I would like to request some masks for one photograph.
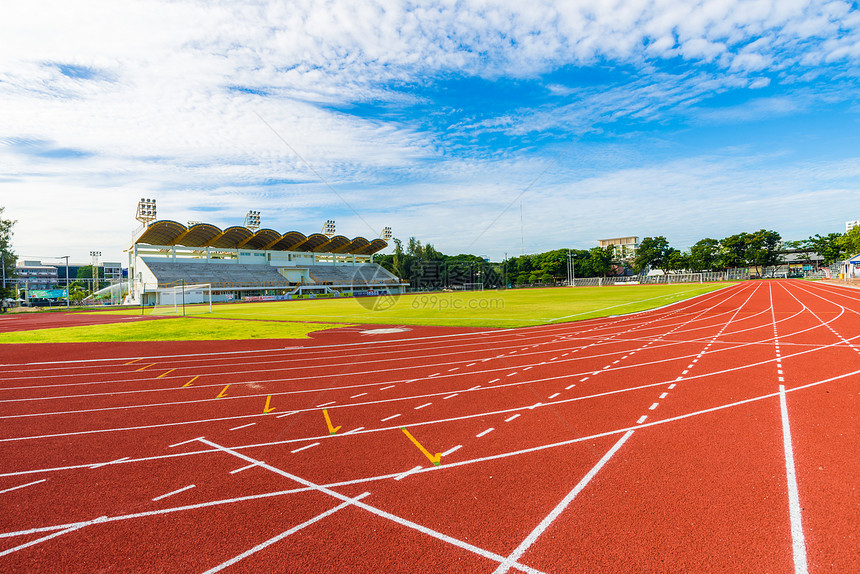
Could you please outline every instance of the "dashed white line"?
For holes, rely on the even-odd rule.
[[[401,416],[401,414],[397,414],[381,419],[380,423],[381,422],[383,422],[388,421]]]
[[[231,473],[229,474],[235,474],[249,469],[255,466],[258,466],[255,464],[251,464],[244,467],[239,468],[229,472]]]
[[[590,378],[587,376],[580,379],[580,382],[584,382]]]
[[[455,393],[448,396],[443,397],[443,400],[449,399],[454,397],[458,396],[458,393]]]
[[[103,463],[100,463],[90,466],[90,469],[94,469],[113,464],[118,463],[129,459],[132,458],[128,456],[122,458]]]
[[[554,393],[553,395],[549,396],[549,399],[552,399],[558,396],[559,396],[560,393]]]
[[[565,386],[565,390],[569,390],[575,387],[576,385],[574,384],[572,384],[570,385],[566,387]]]
[[[251,422],[253,423],[250,423],[232,428],[229,429],[229,431],[232,431],[241,429],[256,425],[257,423],[255,422]]]
[[[336,403],[336,401],[332,401],[318,405],[317,404],[317,408],[328,406]]]
[[[299,411],[292,411],[281,415],[279,415],[275,418],[282,418],[296,414],[298,414]]]
[[[510,422],[519,417],[520,415],[521,414],[517,413],[506,419],[505,420],[504,422]]]
[[[368,393],[366,392],[351,396],[350,398],[356,398],[367,395]]]
[[[432,402],[431,402],[415,407],[414,406],[414,410],[418,410],[426,407],[432,405]]]
[[[26,487],[44,482],[48,479],[39,479],[41,480],[34,481],[26,484],[20,485],[13,487],[0,491],[0,495],[1,494],[9,492]],[[108,464],[110,463],[105,463]]]
[[[471,363],[465,366],[467,366],[468,367],[473,366],[477,363]]]
[[[158,501],[163,499],[185,491],[193,488],[196,486],[193,484],[186,486],[177,490],[173,491],[157,497],[153,498],[152,501]]]
[[[447,456],[455,452],[461,448],[462,448],[462,445],[458,445],[442,453],[443,457]]]
[[[636,422],[636,424],[641,424],[647,419],[647,415],[642,415]]]
[[[659,404],[658,402],[654,402],[649,408],[649,410],[654,410]]]
[[[487,384],[493,384],[491,383],[497,382],[501,380],[500,378],[497,378],[492,380]]]
[[[396,385],[389,385],[385,387],[379,389],[380,391],[389,389],[394,387]]]
[[[668,388],[670,390],[674,389],[677,386],[675,385],[677,384],[673,383],[669,385]]]
[[[515,372],[509,373],[507,376],[509,377],[517,374],[516,370]]]
[[[341,434],[346,435],[356,433],[362,431],[360,430],[364,430],[365,427],[359,427]]]
[[[292,453],[296,453],[319,445],[321,443],[317,442],[312,444],[301,447],[290,452]]]
[[[394,480],[398,481],[417,471],[422,469],[423,467],[419,465],[419,466],[413,468],[395,477]]]
[[[495,429],[492,427],[476,435],[476,438],[480,438],[493,431]]]
[[[669,392],[664,392],[658,397],[661,399],[663,399],[667,397],[668,393]]]

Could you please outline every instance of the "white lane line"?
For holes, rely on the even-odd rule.
[[[467,391],[471,391],[476,390],[482,387],[480,386],[482,385],[477,385],[468,389],[467,390]]]
[[[499,565],[493,574],[502,574],[508,571],[531,546],[535,543],[537,539],[567,507],[620,448],[635,431],[631,430],[624,434],[597,463],[580,481],[541,522],[509,556]]]
[[[580,379],[580,382],[584,382],[590,378],[587,376]]]
[[[801,510],[790,429],[785,390],[785,385],[779,385],[780,408],[781,412],[783,437],[785,457],[791,528],[793,555],[796,574],[807,574],[808,568],[805,543],[801,517]]]
[[[519,417],[520,415],[521,414],[517,413],[506,419],[505,420],[504,422],[510,422]]]
[[[196,487],[192,484],[176,490],[159,496],[152,499],[152,501],[158,501],[163,499],[185,491]]]
[[[413,408],[416,410],[422,409],[433,404],[431,402]]]
[[[616,360],[615,362],[614,360],[612,364],[616,364],[620,362],[620,360]]]
[[[356,395],[351,396],[350,398],[356,398],[367,395],[368,394],[367,392],[363,392]]]
[[[443,457],[447,456],[455,452],[461,448],[462,448],[462,445],[458,445],[442,453]]]
[[[297,414],[301,411],[292,411],[281,415],[279,415],[275,418],[282,418],[296,414]]]
[[[663,399],[667,397],[668,396],[668,392],[664,392],[658,397],[661,399]]]
[[[257,423],[254,422],[239,426],[229,429],[229,431],[239,430],[240,429],[245,428],[256,425]]]
[[[347,435],[359,432],[362,430],[364,430],[365,427],[360,427],[353,429],[344,433],[341,434],[343,435]]]
[[[310,444],[291,451],[291,453],[296,453],[319,445],[321,443],[317,442],[316,443]]]
[[[458,370],[459,368],[460,367],[455,367],[450,369],[449,368],[448,372],[452,372]]]
[[[654,402],[649,408],[649,410],[654,410],[659,404],[658,402]]]
[[[529,366],[524,368],[523,367],[523,371],[526,371],[531,369],[533,367]]]
[[[668,388],[670,390],[674,389],[677,386],[675,385],[677,384],[673,383],[669,385]]]
[[[636,424],[641,424],[647,419],[647,415],[642,415],[636,422]]]
[[[1,494],[9,492],[26,487],[44,482],[48,479],[42,479],[36,481],[21,485],[13,487],[0,491],[0,495]],[[105,463],[108,464],[110,463]]]
[[[495,382],[499,382],[501,379],[499,378],[497,378],[492,380],[487,384],[491,384]]]
[[[495,429],[492,427],[476,435],[476,438],[480,438],[493,431]]]
[[[516,370],[515,372],[512,372],[505,376],[511,377],[509,376],[513,376],[517,374]]]
[[[458,393],[454,393],[454,394],[447,396],[443,397],[443,400],[449,399],[454,397],[458,396]]]
[[[102,467],[113,464],[128,460],[132,457],[128,456],[127,456],[122,458],[113,460],[108,462],[100,463],[90,466],[91,469],[101,468]]]
[[[255,466],[258,466],[255,464],[249,464],[249,465],[230,471],[230,474],[235,474],[249,469]]]
[[[170,445],[166,448],[172,448],[186,444],[197,441],[200,439],[205,438],[201,436],[178,443],[171,445]]]
[[[358,496],[343,502],[335,507],[312,518],[270,539],[263,542],[241,554],[219,565],[204,572],[204,574],[213,574],[222,570],[263,549],[320,520],[337,512],[370,494],[368,491]]]
[[[4,551],[0,552],[0,557],[8,555],[17,551],[63,535],[77,530],[86,526],[102,522],[107,518],[107,516],[103,516],[90,521],[73,524],[67,528],[40,538],[36,539]]]
[[[395,386],[396,385],[389,385],[385,387],[383,387],[379,389],[380,391],[389,389]]]
[[[423,468],[423,467],[419,465],[395,477],[394,480],[398,481],[401,480],[411,474]]]
[[[469,551],[486,558],[500,562],[507,560],[506,558],[458,539],[452,537],[377,508],[358,501],[353,503],[356,507],[401,525]],[[222,446],[203,438],[200,442],[236,457],[251,462],[256,462],[265,469],[322,493],[342,501],[347,501],[351,499],[327,487],[309,481],[268,464],[254,459],[227,447]],[[516,568],[522,571],[533,573],[540,572],[523,564],[511,564]],[[433,466],[433,470],[440,468]]]
[[[552,399],[560,395],[560,393],[555,393],[547,398]]]
[[[336,403],[336,401],[331,401],[315,406],[318,408],[328,406]]]
[[[778,379],[779,382],[784,382],[784,378],[783,376],[779,376]]]
[[[565,386],[565,390],[569,390],[575,387],[576,385],[574,384],[572,384],[570,385],[566,387]]]
[[[465,366],[467,367],[473,366],[477,363],[471,363],[467,365]]]
[[[401,416],[401,414],[397,414],[381,419],[380,423],[381,422],[383,422],[388,421]]]
[[[682,373],[682,375],[684,375],[688,374],[689,371],[687,370],[683,370]]]
[[[434,377],[439,375],[441,373],[436,372],[438,373],[435,373],[428,376],[430,377]]]

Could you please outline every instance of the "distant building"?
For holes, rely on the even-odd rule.
[[[49,289],[57,285],[58,275],[58,267],[42,265],[41,261],[26,261],[19,261],[16,267],[16,273],[18,286],[22,289]]]
[[[846,233],[850,231],[855,227],[860,225],[860,220],[856,220],[854,221],[850,221],[846,222],[845,227],[846,225]]]
[[[615,257],[619,259],[628,259],[635,256],[638,245],[638,236],[631,236],[627,237],[606,239],[599,239],[599,245],[602,249],[611,246],[613,247]]]

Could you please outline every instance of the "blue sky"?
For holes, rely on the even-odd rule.
[[[860,107],[860,13],[852,2],[604,0],[554,2],[298,0],[288,2],[48,2],[5,6],[0,31],[0,203],[17,223],[14,244],[19,255],[44,258],[67,254],[83,262],[95,248],[108,260],[121,260],[137,222],[132,219],[139,197],[157,198],[160,218],[205,221],[224,227],[241,223],[248,209],[261,211],[263,225],[281,231],[317,232],[326,219],[336,219],[339,234],[372,237],[389,225],[397,238],[414,236],[447,253],[471,252],[493,258],[563,247],[589,248],[605,237],[665,235],[673,245],[684,249],[699,239],[769,228],[790,239],[844,230],[844,221],[860,218]]]

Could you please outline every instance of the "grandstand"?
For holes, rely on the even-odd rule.
[[[250,212],[245,226],[233,226],[223,230],[212,224],[191,222],[186,226],[173,220],[155,220],[154,200],[140,200],[137,218],[144,224],[133,234],[131,247],[127,250],[129,261],[129,291],[125,304],[158,305],[171,297],[176,285],[211,285],[212,301],[261,300],[281,300],[295,298],[375,295],[404,293],[408,284],[373,262],[373,254],[387,247],[391,228],[386,228],[384,237],[371,240],[361,237],[351,239],[334,233],[334,221],[326,221],[325,233],[315,233],[308,236],[296,231],[281,233],[271,229],[256,229],[260,212]]]

